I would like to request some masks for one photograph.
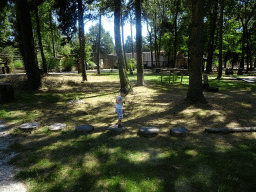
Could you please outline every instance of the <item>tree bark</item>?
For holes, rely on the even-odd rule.
[[[82,77],[83,81],[87,81],[87,77],[85,69],[84,57],[85,43],[84,30],[83,13],[82,0],[78,0],[78,7],[79,23],[79,34],[80,50],[80,64],[82,71]]]
[[[219,59],[218,74],[217,79],[220,79],[222,76],[222,66],[223,62],[222,64],[223,56],[222,52],[223,40],[223,14],[224,4],[224,0],[220,0],[221,5],[220,20],[220,29],[219,36],[220,34],[219,39]]]
[[[35,6],[36,20],[37,28],[37,32],[39,44],[40,49],[41,53],[42,60],[43,72],[45,75],[47,72],[47,67],[46,60],[43,49],[41,36],[40,29],[40,23],[38,13],[38,8],[36,4]]]
[[[184,100],[190,103],[206,103],[206,100],[203,94],[202,83],[202,74],[203,52],[203,13],[204,5],[205,1],[201,0],[203,1],[192,1],[192,31],[190,37],[190,59],[191,57],[189,68],[189,74],[190,72],[189,81],[189,86],[186,99]]]
[[[99,21],[99,32],[98,36],[97,49],[97,74],[100,75],[100,61],[99,63],[100,59],[99,61],[100,49],[101,35],[101,12],[100,10]]]
[[[122,34],[122,38],[123,52],[124,61],[125,65],[124,65],[126,70],[128,70],[127,62],[126,57],[126,53],[124,45],[125,45],[124,38],[124,34],[123,27],[124,25],[122,15],[121,16],[121,24]]]
[[[55,57],[57,57],[56,53],[55,44],[55,38],[54,37],[55,35],[53,31],[52,15],[52,11],[50,11],[49,18],[50,22],[50,26],[52,39],[52,43],[53,57],[57,58]]]
[[[144,84],[144,75],[142,59],[142,40],[141,23],[141,0],[136,0],[135,3],[136,21],[136,43],[137,61],[137,86],[143,86]]]
[[[120,29],[121,15],[121,1],[119,0],[115,0],[114,20],[114,27],[115,41],[117,57],[118,57],[118,61],[119,75],[121,88],[130,88],[128,87],[129,85],[127,76],[124,71],[124,61],[122,52],[121,41]]]
[[[214,48],[214,36],[216,28],[217,14],[218,4],[218,0],[216,0],[215,4],[214,11],[211,15],[210,13],[210,33],[209,44],[208,55],[206,69],[206,73],[208,73],[212,72],[212,64]]]
[[[34,90],[38,90],[41,85],[41,79],[36,55],[35,50],[33,34],[32,30],[31,17],[29,9],[27,4],[27,0],[16,0],[16,15],[19,38],[20,48],[24,62],[26,72],[28,81],[28,88]]]

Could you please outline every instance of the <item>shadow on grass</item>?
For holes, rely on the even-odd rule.
[[[254,183],[256,182],[254,170],[256,148],[255,140],[243,140],[243,144],[229,138],[230,146],[216,146],[216,140],[212,140],[210,145],[204,145],[193,137],[193,135],[187,138],[179,139],[170,137],[146,138],[136,137],[126,138],[123,136],[109,137],[108,133],[103,133],[95,137],[92,135],[82,135],[75,132],[56,137],[58,141],[59,145],[49,144],[41,149],[31,150],[23,150],[23,155],[29,156],[29,160],[25,164],[23,160],[18,164],[25,169],[18,174],[18,178],[24,180],[31,180],[38,183],[42,188],[35,188],[31,191],[129,191],[133,191],[137,189],[141,191],[209,191],[250,191],[254,190]],[[36,140],[29,145],[37,145]],[[21,146],[26,149],[29,146]],[[12,162],[18,161],[19,157],[18,158]]]
[[[110,106],[109,95],[115,97],[113,90],[118,89],[118,84],[109,85],[109,82],[104,82],[85,85],[74,84],[75,87],[60,91],[56,88],[48,92],[26,93],[22,93],[14,105],[8,104],[0,107],[6,121],[14,121],[22,118],[26,121],[31,120],[38,120],[43,123],[68,122],[71,126],[66,130],[56,133],[47,132],[47,127],[37,130],[31,134],[13,134],[20,141],[11,146],[11,150],[21,153],[11,161],[23,169],[17,176],[20,180],[33,182],[32,191],[65,191],[178,191],[254,191],[255,175],[253,167],[256,162],[255,156],[256,150],[255,133],[227,134],[208,134],[203,132],[205,127],[223,127],[235,122],[241,126],[245,126],[254,124],[255,104],[254,97],[250,91],[231,90],[222,90],[218,93],[204,93],[210,105],[188,105],[182,102],[186,94],[187,85],[175,85],[149,81],[151,82],[147,87],[149,92],[151,88],[155,93],[131,97],[131,105],[127,109],[132,111],[131,115],[126,117],[124,121],[127,130],[123,135],[110,136],[106,127],[116,121],[116,117]],[[102,97],[103,101],[91,106],[87,103],[83,105],[67,105],[66,100],[74,98],[77,94],[80,98],[81,89],[86,94],[85,99],[96,98],[94,94],[98,97]],[[160,135],[151,139],[137,136],[138,128],[144,125],[156,126],[160,128]],[[186,138],[176,138],[169,135],[169,128],[175,126],[183,126],[189,128],[190,136]],[[95,126],[95,131],[91,136],[74,131],[75,125],[84,124],[98,124],[102,122],[99,126]],[[86,116],[82,113],[88,109],[90,115]],[[40,111],[38,116],[33,116],[36,110]],[[21,113],[20,115],[12,115],[12,112]]]

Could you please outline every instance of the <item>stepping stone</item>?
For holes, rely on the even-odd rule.
[[[183,137],[187,136],[189,133],[189,132],[186,128],[182,127],[174,127],[170,130],[170,134],[174,136]]]
[[[94,131],[94,127],[90,125],[80,125],[76,127],[76,131],[88,133],[92,133]]]
[[[119,134],[125,131],[125,127],[122,125],[121,129],[120,127],[119,129],[117,124],[116,124],[114,125],[109,126],[108,130],[113,133],[118,134]]]
[[[30,122],[32,123],[27,123],[20,125],[20,129],[25,132],[30,132],[34,129],[40,126],[40,123],[38,122]]]
[[[155,127],[141,127],[139,130],[139,134],[143,136],[152,137],[156,136],[160,130],[161,129],[159,129]]]
[[[49,126],[49,128],[50,131],[59,131],[65,128],[66,126],[66,124],[64,123],[56,123]]]

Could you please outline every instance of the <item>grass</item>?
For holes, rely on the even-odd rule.
[[[145,191],[197,191],[254,191],[256,179],[254,168],[256,161],[256,133],[211,134],[204,132],[204,128],[215,127],[238,127],[255,126],[255,85],[235,80],[215,80],[216,75],[209,75],[209,84],[220,88],[219,93],[204,93],[209,105],[186,105],[182,102],[186,95],[188,84],[188,76],[184,76],[181,84],[178,75],[174,83],[169,83],[168,75],[164,76],[162,84],[160,74],[145,73],[145,87],[133,87],[133,92],[127,96],[124,108],[132,113],[124,117],[124,124],[127,128],[125,133],[120,135],[113,135],[108,132],[108,126],[117,122],[114,112],[114,101],[118,93],[119,82],[117,73],[104,73],[99,76],[94,74],[88,74],[88,82],[81,83],[81,77],[77,75],[64,76],[48,76],[43,79],[43,85],[39,92],[30,93],[20,90],[15,92],[16,102],[0,105],[0,117],[9,123],[12,134],[17,140],[9,149],[20,154],[10,161],[15,164],[23,170],[16,176],[21,180],[26,182],[30,192],[108,191],[136,191],[140,192]],[[161,128],[158,137],[146,138],[138,136],[137,131],[140,126],[155,126]],[[42,126],[30,134],[21,132],[17,126],[30,121],[39,121]],[[169,130],[175,126],[185,126],[190,132],[190,136],[183,138],[177,138],[169,135]],[[95,128],[94,133],[87,135],[76,132],[75,127],[82,124],[92,124]],[[66,123],[67,127],[61,132],[48,132],[48,125],[57,122]],[[67,101],[78,98],[84,100],[85,104],[67,104]],[[133,86],[136,82],[136,75],[128,76]],[[85,110],[90,115],[84,115]]]

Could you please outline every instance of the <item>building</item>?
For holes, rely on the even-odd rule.
[[[180,68],[187,68],[188,64],[188,57],[185,57],[184,53],[181,53],[176,56],[176,61],[174,65],[174,57],[173,55],[169,55],[169,63],[168,60],[168,55],[167,57],[164,51],[161,51],[160,54],[159,61],[159,65],[161,65],[157,67],[161,67]],[[115,64],[117,61],[117,55],[115,52],[114,54],[110,54],[106,55],[101,54],[100,53],[99,60],[100,58],[101,68],[107,69],[111,69],[116,68]],[[151,59],[151,52],[142,52],[142,62],[144,66],[144,68],[156,68],[156,65],[155,52],[153,52],[153,62]],[[92,58],[94,63],[97,63],[96,54],[97,53],[92,53]],[[132,53],[126,53],[126,59],[132,58]],[[136,57],[136,53],[134,53],[134,58],[136,62],[137,55]]]

